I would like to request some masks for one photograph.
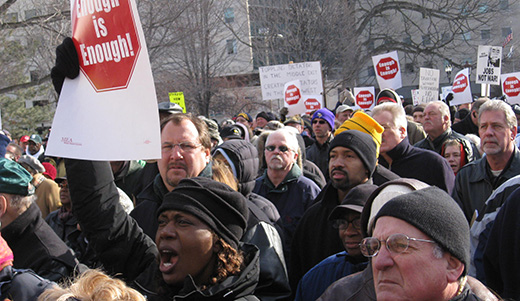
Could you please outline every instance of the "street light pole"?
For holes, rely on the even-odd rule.
[[[448,80],[448,84],[451,84],[451,80],[452,66],[453,65],[449,64],[445,66],[445,70]]]

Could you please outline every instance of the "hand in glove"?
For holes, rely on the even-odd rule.
[[[56,62],[55,66],[51,70],[51,76],[54,87],[56,92],[60,95],[65,78],[66,77],[72,79],[76,78],[79,74],[80,69],[78,56],[72,39],[68,36],[56,49]]]

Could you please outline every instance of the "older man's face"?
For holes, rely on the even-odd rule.
[[[445,296],[447,285],[456,277],[449,273],[449,253],[445,252],[440,259],[435,257],[433,251],[435,245],[432,243],[416,241],[410,241],[408,249],[404,252],[399,254],[392,253],[387,249],[385,241],[392,234],[401,233],[413,238],[432,240],[428,236],[407,222],[393,217],[383,216],[378,219],[372,236],[382,241],[379,253],[372,260],[373,277],[377,300],[449,300],[452,296]]]
[[[479,134],[481,138],[481,144],[482,148],[487,155],[498,155],[502,154],[508,150],[511,150],[514,146],[513,144],[517,131],[516,127],[511,128],[507,125],[506,120],[505,113],[501,111],[483,111],[480,117],[479,128]]]
[[[443,126],[445,122],[441,112],[439,108],[436,104],[426,106],[424,112],[424,120],[423,125],[425,132],[429,134],[432,133],[436,133],[441,132],[441,134],[443,130]]]
[[[297,159],[297,155],[296,151],[289,148],[286,139],[284,135],[280,133],[273,133],[268,136],[266,143],[265,150],[265,157],[268,168],[274,170],[290,170]]]

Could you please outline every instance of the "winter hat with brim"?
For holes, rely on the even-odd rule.
[[[0,158],[0,193],[4,193],[25,196],[32,194],[34,191],[34,187],[30,183],[33,178],[30,173],[26,170],[18,163],[5,158]]]
[[[330,221],[343,218],[349,211],[353,211],[361,213],[366,202],[370,196],[377,188],[377,186],[372,184],[368,184],[364,183],[356,186],[349,191],[343,200],[340,205],[336,206],[330,214],[328,218]]]
[[[366,168],[370,178],[373,173],[375,169],[377,161],[377,146],[371,136],[363,132],[354,130],[345,131],[334,137],[330,144],[329,149],[329,153],[336,147],[340,146],[348,148],[355,152],[361,160]]]
[[[465,275],[470,259],[470,236],[468,223],[461,209],[455,201],[446,192],[439,188],[432,186],[393,198],[382,207],[374,218],[374,224],[377,225],[378,218],[388,216],[400,219],[410,224],[428,236],[446,251],[461,261],[465,266]]]
[[[18,160],[17,162],[20,164],[25,164],[35,171],[37,173],[41,173],[45,172],[45,168],[40,162],[38,159],[28,155],[22,155]]]
[[[200,177],[195,177],[181,180],[174,190],[165,195],[163,202],[157,212],[157,216],[167,210],[176,210],[185,212],[193,215],[209,226],[217,235],[223,239],[234,248],[238,250],[238,245],[247,225],[248,212],[247,201],[243,195],[224,184],[208,178]]]

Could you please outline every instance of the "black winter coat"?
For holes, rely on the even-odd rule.
[[[119,202],[119,195],[113,180],[111,169],[107,162],[97,162],[66,159],[67,174],[74,211],[83,231],[98,255],[100,260],[109,274],[117,274],[133,285],[150,300],[196,300],[201,298],[204,293],[204,300],[237,300],[243,298],[254,300],[258,299],[252,295],[257,284],[259,271],[258,264],[258,248],[248,245],[241,248],[245,253],[246,266],[239,275],[233,276],[203,292],[196,289],[191,278],[186,278],[183,288],[157,293],[163,286],[157,273],[158,265],[156,261],[158,254],[157,247],[150,237],[144,233],[134,220],[124,211]]]

